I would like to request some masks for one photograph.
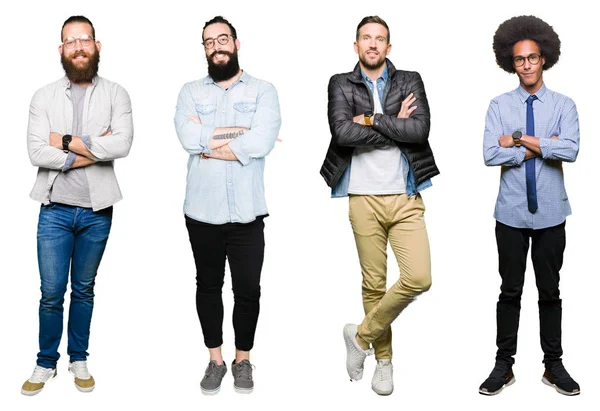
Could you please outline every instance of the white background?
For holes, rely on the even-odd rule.
[[[0,410],[145,409],[280,409],[393,407],[400,409],[543,409],[552,406],[576,410],[598,409],[598,323],[597,212],[598,94],[598,24],[589,2],[519,1],[485,2],[381,1],[298,2],[232,1],[91,2],[71,1],[2,3],[0,15],[0,40],[3,53],[0,76],[3,160],[0,211],[0,353]],[[432,253],[433,287],[394,322],[395,390],[391,398],[376,397],[369,385],[375,362],[369,357],[363,381],[350,383],[346,373],[342,326],[362,319],[361,276],[345,199],[332,199],[319,172],[330,138],[326,113],[329,76],[352,70],[357,60],[353,47],[356,25],[366,15],[379,14],[391,26],[392,60],[397,68],[420,71],[427,89],[432,118],[430,140],[441,174],[423,194]],[[217,397],[203,397],[198,386],[208,359],[195,309],[195,269],[182,213],[187,157],[176,137],[172,119],[180,86],[207,74],[200,33],[205,21],[220,13],[238,29],[241,65],[249,74],[272,82],[279,92],[282,118],[281,139],[267,160],[266,187],[270,216],[266,221],[266,257],[262,279],[261,312],[253,355],[256,389],[250,397],[234,394],[230,373]],[[112,234],[98,274],[88,363],[98,385],[91,395],[77,392],[67,371],[66,334],[61,344],[57,378],[37,396],[28,399],[18,392],[34,368],[37,350],[39,283],[36,252],[36,228],[39,205],[28,198],[37,171],[29,162],[25,143],[29,102],[35,90],[63,76],[57,51],[62,21],[74,14],[84,14],[94,22],[98,39],[103,43],[99,74],[126,87],[132,98],[135,128],[134,144],[129,157],[116,161],[116,170],[125,199],[115,206]],[[476,393],[493,366],[495,351],[495,307],[500,283],[492,213],[498,189],[499,169],[483,165],[482,142],[485,115],[490,99],[517,86],[517,78],[496,67],[491,40],[498,25],[511,16],[533,13],[554,26],[563,44],[560,62],[543,76],[549,88],[574,98],[580,115],[581,149],[576,163],[564,166],[573,215],[567,219],[567,245],[562,276],[564,362],[583,389],[580,397],[568,398],[543,385],[535,281],[529,265],[523,298],[515,385],[492,399]],[[233,361],[231,282],[228,275],[225,286],[225,361]],[[396,281],[399,272],[391,255],[388,282]]]

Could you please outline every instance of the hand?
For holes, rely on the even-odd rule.
[[[557,136],[553,136],[549,138],[552,140],[558,140],[558,137]]]
[[[405,118],[403,119],[409,118],[412,114],[417,108],[417,106],[411,107],[412,104],[416,101],[416,97],[414,97],[413,93],[410,93],[403,101],[401,105],[401,108],[397,116],[397,118]]]
[[[56,148],[61,150],[63,149],[62,144],[62,134],[54,132],[51,132],[49,138],[49,145]]]
[[[364,114],[361,114],[354,117],[353,118],[353,122],[358,124],[365,125],[366,125],[364,119]]]
[[[231,151],[230,147],[226,144],[213,150],[213,152],[209,154],[202,154],[202,159],[208,159],[231,160],[238,160],[237,156]]]
[[[507,148],[515,146],[514,140],[511,134],[507,134],[509,135],[504,135],[499,138],[498,141],[499,145],[502,147]]]
[[[200,118],[197,116],[189,116],[188,118],[197,124],[202,124]]]
[[[112,135],[112,129],[111,131],[110,126],[107,131],[103,134],[100,135],[103,136],[108,136]]]

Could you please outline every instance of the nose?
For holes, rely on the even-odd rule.
[[[523,68],[524,70],[528,70],[531,69],[531,63],[530,63],[528,58],[525,58],[524,61]]]
[[[81,50],[83,50],[83,46],[80,39],[75,39],[75,42],[74,49],[78,51]]]

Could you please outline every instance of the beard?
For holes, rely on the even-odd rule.
[[[100,57],[97,48],[94,48],[94,53],[87,53],[83,50],[75,52],[72,56],[68,57],[61,53],[61,62],[66,75],[71,82],[76,84],[79,83],[90,83],[97,74],[99,65]],[[88,58],[88,64],[82,67],[76,65],[73,60],[79,56],[84,56]]]
[[[232,78],[237,75],[240,69],[239,65],[237,49],[235,47],[233,52],[221,51],[215,51],[209,56],[207,56],[208,68],[208,74],[215,82],[219,82],[228,80]],[[218,64],[213,62],[213,58],[217,53],[229,56],[229,60],[225,63]]]
[[[380,68],[385,64],[385,60],[386,56],[385,55],[381,56],[380,54],[380,59],[372,63],[366,60],[366,57],[359,56],[360,61],[364,67],[370,70],[376,70]]]

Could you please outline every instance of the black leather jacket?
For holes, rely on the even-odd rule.
[[[338,74],[331,77],[328,88],[328,116],[332,138],[320,173],[330,187],[334,187],[350,163],[353,152],[355,147],[397,145],[406,157],[413,171],[416,185],[439,174],[428,140],[430,125],[430,113],[424,86],[420,76],[417,72],[396,70],[392,63],[386,59],[389,77],[383,93],[383,114],[375,114],[372,127],[364,126],[353,122],[353,117],[368,111],[374,111],[373,98],[361,75],[359,64],[355,67],[353,72]],[[412,92],[416,98],[414,105],[418,107],[407,120],[397,118],[402,101]]]

